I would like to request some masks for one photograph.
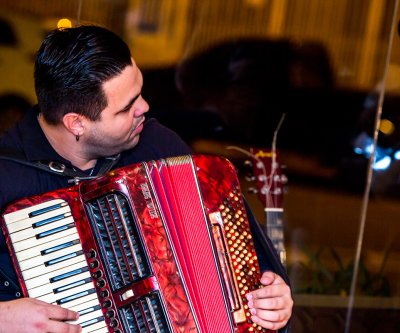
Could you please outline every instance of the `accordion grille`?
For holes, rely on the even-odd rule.
[[[127,198],[121,193],[108,194],[87,202],[87,207],[90,212],[92,227],[96,235],[99,247],[102,253],[102,257],[105,263],[111,288],[115,290],[147,277],[151,275],[151,270],[135,220]]]
[[[165,319],[165,315],[160,300],[160,296],[158,292],[155,292],[138,300],[130,305],[129,307],[125,307],[120,310],[121,317],[126,321],[125,326],[128,333],[151,333],[155,332],[160,333],[166,333],[171,332]]]

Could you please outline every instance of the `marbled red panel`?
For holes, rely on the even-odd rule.
[[[153,193],[144,169],[138,166],[132,168],[114,171],[114,174],[123,176],[133,207],[145,244],[146,249],[151,260],[153,270],[159,284],[174,332],[197,332],[190,307],[189,302],[179,275],[176,263],[166,234],[165,227],[161,219],[161,214],[156,208],[155,194]]]
[[[196,168],[205,209],[208,214],[220,212],[224,223],[223,232],[228,250],[230,259],[233,266],[233,271],[246,319],[245,321],[239,320],[236,323],[236,331],[242,333],[252,331],[271,332],[253,324],[250,319],[251,314],[248,310],[245,294],[250,291],[259,288],[259,281],[261,274],[251,234],[249,223],[247,218],[236,170],[232,163],[224,157],[203,155],[194,155],[193,158]]]

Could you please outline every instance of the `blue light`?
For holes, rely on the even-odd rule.
[[[386,156],[381,159],[375,162],[373,166],[373,169],[376,170],[385,170],[390,166],[391,162],[391,157],[387,156]]]
[[[355,153],[361,155],[364,153],[363,149],[359,148],[360,147],[355,147],[354,150]]]

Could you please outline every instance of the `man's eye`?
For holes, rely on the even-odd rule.
[[[120,113],[126,113],[130,111],[130,107],[128,108],[126,108],[120,111]]]

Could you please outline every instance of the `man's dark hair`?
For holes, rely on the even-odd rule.
[[[81,26],[74,28],[64,28],[51,31],[44,40],[37,54],[35,65],[35,86],[39,107],[46,121],[54,125],[60,123],[64,115],[70,112],[81,114],[94,121],[99,119],[102,111],[107,105],[106,97],[102,88],[102,84],[121,73],[126,67],[132,64],[130,50],[126,43],[112,31],[98,26]]]

